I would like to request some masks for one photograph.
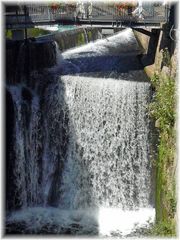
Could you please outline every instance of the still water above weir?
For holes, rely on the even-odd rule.
[[[154,204],[154,188],[153,171],[151,162],[152,148],[152,136],[147,108],[151,98],[151,87],[140,63],[137,56],[142,52],[130,28],[116,34],[116,35],[89,43],[80,47],[60,52],[56,43],[57,65],[43,71],[31,71],[29,83],[23,76],[17,84],[7,83],[7,106],[12,105],[9,109],[13,123],[8,125],[8,143],[9,151],[7,169],[7,195],[6,204],[7,208],[6,233],[44,234],[48,233],[53,234],[91,235],[106,236],[128,236],[138,229],[148,227],[154,220],[155,215]]]

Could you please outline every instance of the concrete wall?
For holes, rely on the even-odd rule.
[[[169,74],[174,77],[176,75],[177,61],[177,49],[176,42],[172,40],[169,36],[169,33],[170,29],[168,25],[164,24],[161,30],[157,30],[147,29],[151,35],[152,36],[148,36],[142,33],[135,30],[134,31],[135,36],[137,40],[143,48],[144,49],[144,53],[141,59],[141,61],[144,67],[144,69],[148,76],[151,77],[156,73],[165,72],[165,74]]]
[[[24,33],[24,29],[20,30],[19,29],[17,30],[12,30],[12,39],[15,40],[24,40],[25,34]]]
[[[58,43],[60,51],[64,51],[67,49],[77,47],[87,43],[91,41],[93,41],[101,37],[101,34],[99,29],[97,28],[85,28],[87,29],[82,28],[78,28],[78,29],[69,30],[61,32],[56,32],[54,35],[54,40]]]
[[[6,46],[5,44],[6,52],[6,81],[9,83],[14,83],[21,82],[21,77],[24,75],[30,74],[31,71],[36,70],[41,70],[50,67],[54,65],[56,61],[56,51],[54,41],[57,42],[61,51],[65,51],[67,49],[79,46],[86,43],[97,39],[101,37],[99,29],[94,29],[88,28],[86,29],[80,28],[78,29],[65,31],[63,32],[58,32],[31,39],[23,46],[24,40],[6,40]]]

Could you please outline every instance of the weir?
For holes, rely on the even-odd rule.
[[[7,119],[11,117],[12,121],[7,122],[7,141],[10,152],[7,150],[6,233],[45,234],[43,233],[60,234],[106,236],[131,236],[135,232],[141,233],[141,228],[148,228],[155,218],[154,199],[154,185],[152,161],[153,150],[151,122],[147,113],[147,107],[151,99],[151,86],[137,57],[142,51],[131,29],[126,29],[110,37],[91,42],[83,46],[60,52],[56,42],[56,64],[42,69],[30,68],[30,81],[26,81],[26,77],[22,71],[18,82],[13,83],[7,79]],[[45,51],[44,60],[49,59],[46,49],[41,51]],[[32,58],[32,66],[36,59]],[[19,65],[18,69],[24,66]]]

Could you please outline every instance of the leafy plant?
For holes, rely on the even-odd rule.
[[[152,82],[156,89],[156,92],[153,103],[150,104],[150,112],[153,117],[158,121],[158,125],[159,129],[167,130],[167,131],[172,127],[174,126],[175,120],[175,80],[170,77],[162,78],[161,79],[157,76],[153,76]]]

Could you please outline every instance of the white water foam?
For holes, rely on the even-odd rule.
[[[26,223],[27,229],[36,232],[40,231],[43,227],[50,228],[53,223],[54,228],[57,233],[61,233],[62,229],[70,229],[72,232],[75,227],[79,228],[77,233],[81,235],[85,235],[89,234],[92,235],[98,233],[99,237],[112,236],[116,234],[116,236],[127,236],[133,232],[141,228],[148,228],[150,224],[154,222],[155,214],[155,210],[151,208],[143,208],[139,210],[135,211],[122,211],[121,209],[113,208],[88,209],[70,210],[64,210],[50,207],[48,208],[37,207],[33,208],[28,208],[25,210],[16,211],[6,219],[9,224],[14,222],[19,223],[23,222]]]
[[[40,114],[39,111],[39,97],[35,94],[29,89],[28,90],[32,97],[29,104],[23,99],[22,94],[23,89],[25,85],[18,85],[14,86],[9,86],[8,89],[11,93],[13,100],[14,104],[15,116],[15,121],[14,136],[15,140],[14,145],[14,149],[15,155],[14,159],[15,163],[14,174],[16,180],[15,182],[17,189],[18,194],[20,194],[19,203],[24,207],[30,206],[38,203],[39,199],[40,191],[38,181],[39,175],[40,173],[38,165],[38,150],[41,146],[41,144],[38,133],[39,129]],[[24,114],[26,111],[27,115]],[[25,170],[28,169],[28,171]]]
[[[97,40],[94,42],[90,42],[90,43],[83,46],[68,50],[63,53],[63,57],[66,59],[71,58],[77,58],[80,56],[89,56],[87,57],[107,55],[119,56],[122,54],[126,53],[126,55],[128,54],[137,53],[137,54],[141,52],[141,50],[134,35],[131,28],[128,29],[124,30],[104,39]]]
[[[125,236],[141,228],[148,228],[150,224],[154,222],[155,218],[155,209],[151,208],[142,208],[138,210],[134,211],[124,211],[120,209],[114,208],[100,208],[99,211],[99,231],[100,235],[105,236],[110,236],[113,234],[118,233],[123,236]]]
[[[69,122],[69,136],[68,153],[63,174],[63,182],[61,186],[61,190],[62,194],[60,204],[66,208],[93,207],[119,207],[123,209],[135,209],[141,207],[148,207],[151,201],[151,190],[152,184],[151,180],[152,168],[149,156],[150,148],[148,139],[149,135],[149,121],[146,110],[148,101],[150,83],[146,83],[109,79],[72,76],[63,76],[62,79],[66,89],[65,96],[65,101],[68,105],[70,121]]]
[[[29,128],[26,130],[23,119],[28,115],[24,111],[24,107],[21,94],[22,89],[17,86],[11,90],[16,112],[15,143],[17,161],[15,170],[16,182],[22,202],[22,210],[13,213],[6,219],[9,223],[25,221],[28,229],[36,229],[37,233],[46,225],[57,225],[57,232],[61,234],[63,228],[73,228],[72,224],[77,224],[78,234],[88,234],[92,233],[102,236],[110,236],[117,232],[120,236],[126,236],[141,227],[147,227],[154,221],[155,213],[153,206],[152,166],[150,158],[149,121],[147,111],[150,95],[150,84],[144,81],[140,82],[135,79],[126,81],[119,77],[118,79],[108,78],[89,77],[66,75],[52,80],[43,92],[44,105],[42,115],[42,128],[39,135],[43,139],[38,139],[36,133],[40,125],[38,114],[39,110],[39,98],[33,95]],[[68,63],[66,61],[84,56],[94,56],[127,54],[131,54],[140,50],[131,29],[127,29],[111,37],[66,52],[59,56],[59,65]],[[37,166],[38,152],[42,152],[42,164]],[[25,152],[32,149],[32,153],[28,153],[26,158]],[[74,68],[83,67],[84,62],[79,67],[76,63]],[[39,173],[42,173],[42,180],[39,180]],[[40,142],[42,149],[37,149]],[[112,59],[108,58],[107,63]]]

